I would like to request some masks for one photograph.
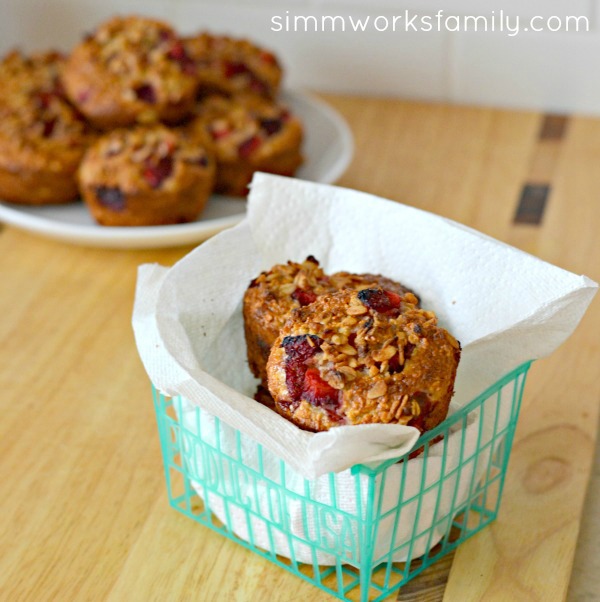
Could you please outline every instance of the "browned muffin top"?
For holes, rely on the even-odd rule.
[[[347,290],[317,299],[314,303],[293,311],[272,348],[267,368],[269,388],[279,412],[303,428],[318,431],[342,424],[383,423],[410,424],[424,431],[432,428],[445,418],[451,395],[460,354],[460,346],[453,336],[438,326],[435,313],[417,308],[417,298],[410,292],[403,296],[381,288],[369,288],[358,291]]]
[[[277,93],[282,77],[282,69],[276,56],[270,51],[260,47],[244,39],[237,39],[225,36],[218,36],[204,32],[185,40],[185,45],[190,55],[196,62],[201,89],[226,94],[234,94],[245,92],[274,97]]]
[[[7,94],[20,93],[31,94],[35,92],[64,96],[60,79],[66,58],[60,53],[56,51],[43,52],[26,55],[18,50],[13,50],[4,57],[0,64],[0,80],[3,90],[0,100],[2,103]]]
[[[93,35],[87,38],[87,43],[94,47],[97,60],[106,66],[108,71],[121,77],[133,80],[162,76],[168,83],[170,77],[178,84],[181,74],[195,75],[194,63],[187,54],[182,42],[171,27],[164,22],[140,17],[116,17],[102,24]]]
[[[285,148],[288,139],[302,137],[302,127],[299,120],[283,105],[252,96],[239,96],[234,98],[212,95],[200,101],[196,109],[197,117],[192,126],[193,130],[204,129],[212,139],[218,159],[224,162],[234,162],[240,160],[251,161],[259,161]]]
[[[89,128],[75,109],[71,106],[57,93],[37,90],[29,92],[7,91],[0,106],[0,144],[2,148],[2,164],[9,167],[12,162],[21,169],[25,166],[29,169],[47,169],[51,171],[59,171],[64,169],[65,165],[75,166],[79,161],[91,139]]]
[[[251,282],[245,294],[246,302],[250,304],[254,312],[253,319],[266,322],[272,331],[279,331],[284,324],[293,309],[306,305],[315,301],[318,296],[333,292],[328,276],[323,271],[318,262],[313,256],[309,256],[304,262],[300,263],[289,261],[285,264],[276,265],[268,271],[263,272]]]
[[[193,97],[197,86],[196,67],[188,55],[182,41],[168,24],[152,19],[133,16],[129,17],[116,17],[100,25],[96,31],[89,35],[73,50],[65,67],[64,76],[65,86],[71,100],[102,127],[106,126],[103,111],[114,113],[118,107],[129,116],[135,114],[135,121],[146,123],[155,121],[180,105],[187,111],[187,106]],[[112,120],[125,120],[123,116],[115,116]]]
[[[120,193],[133,193],[159,189],[167,191],[175,189],[185,177],[186,169],[208,171],[214,169],[214,162],[207,150],[178,132],[161,125],[141,126],[131,129],[117,129],[103,136],[88,150],[80,170],[80,180],[83,185],[98,185],[107,190],[107,195],[117,195],[116,190]]]

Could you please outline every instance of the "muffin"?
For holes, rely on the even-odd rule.
[[[249,366],[253,374],[266,384],[266,365],[271,348],[292,310],[311,303],[320,295],[330,293],[332,289],[329,280],[314,257],[310,256],[302,263],[289,262],[277,265],[267,272],[263,272],[251,282],[245,293],[243,301],[243,316]]]
[[[268,386],[277,411],[300,427],[313,432],[323,431],[336,426],[376,423],[393,423],[414,426],[422,432],[432,429],[446,418],[460,356],[460,345],[447,331],[438,326],[435,313],[417,308],[410,293],[405,296],[380,288],[370,288],[359,291],[347,290],[320,298],[308,305],[293,311],[272,348],[267,366]]]
[[[62,97],[64,96],[61,80],[61,75],[65,61],[65,57],[57,51],[49,51],[26,55],[18,50],[13,50],[4,57],[0,63],[0,84],[4,92],[0,97],[0,103],[4,102],[7,94],[18,93],[30,95],[36,93],[46,93]]]
[[[89,129],[78,113],[57,93],[52,91],[52,85],[36,89],[31,81],[31,86],[25,86],[21,89],[5,88],[0,105],[0,199],[14,203],[33,205],[57,204],[72,201],[78,197],[76,171],[90,140]]]
[[[205,207],[213,186],[215,166],[214,160],[208,151],[180,133],[159,125],[149,126],[139,126],[133,129],[118,129],[103,136],[86,152],[79,171],[79,183],[82,196],[95,220],[101,225],[116,226],[132,226],[173,224],[194,221]]]
[[[400,284],[382,276],[370,274],[353,274],[346,272],[339,272],[331,276],[326,275],[315,258],[310,256],[302,263],[289,262],[275,266],[267,272],[262,273],[250,283],[243,300],[243,314],[249,366],[253,374],[265,384],[267,383],[266,366],[270,351],[280,332],[293,310],[310,304],[323,295],[329,295],[346,288],[358,290],[372,286],[384,286],[401,295],[409,294],[410,290]],[[411,299],[417,305],[419,300],[412,294]]]
[[[216,36],[205,32],[184,40],[186,49],[198,68],[199,92],[205,95],[213,93],[230,96],[242,93],[249,93],[273,98],[277,95],[282,77],[282,69],[276,56],[271,52],[244,39],[236,39],[225,36]]]
[[[194,103],[197,85],[196,68],[186,51],[182,42],[170,26],[160,21],[133,16],[129,17],[116,17],[106,22],[74,48],[64,68],[63,79],[66,92],[70,99],[94,126],[105,129],[142,123],[146,124],[160,121],[176,123],[188,115]]]
[[[254,172],[259,171],[288,176],[293,176],[303,161],[301,150],[303,131],[300,121],[283,106],[257,97],[242,96],[229,99],[221,96],[213,95],[204,99],[196,108],[197,116],[190,128],[194,132],[207,132],[213,141],[217,164],[215,191],[222,194],[237,196],[245,196]]]

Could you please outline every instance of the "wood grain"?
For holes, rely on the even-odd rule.
[[[139,251],[88,249],[50,241],[6,227],[0,233],[0,339],[1,361],[0,481],[2,505],[0,516],[0,600],[151,600],[320,601],[328,599],[321,591],[173,511],[167,502],[149,384],[137,355],[130,324],[137,265],[150,262],[171,265],[191,248]],[[347,118],[356,136],[356,157],[340,184],[372,192],[456,219],[568,269],[600,280],[599,202],[600,121],[572,118],[552,175],[553,194],[540,227],[514,225],[513,218],[519,193],[531,170],[543,116],[536,114],[386,100],[328,96],[327,100]],[[444,597],[445,602],[476,600],[561,600],[567,587],[596,434],[600,385],[596,375],[600,352],[595,336],[600,327],[600,316],[596,302],[573,338],[549,359],[537,362],[531,372],[499,520],[456,551]],[[449,568],[439,564],[429,582],[424,576],[400,593],[400,600],[439,600],[444,590],[438,575]]]
[[[549,358],[537,362],[531,370],[506,483],[503,503],[498,520],[492,528],[481,533],[458,549],[444,600],[478,601],[529,600],[565,600],[585,494],[593,457],[600,397],[600,383],[592,367],[600,362],[597,334],[600,330],[600,306],[595,301],[572,338]],[[600,205],[593,199],[600,185],[600,174],[592,167],[600,152],[600,125],[596,119],[573,118],[553,178],[553,196],[541,228],[524,227],[529,239],[527,249],[547,260],[576,273],[584,273],[598,281],[600,275],[600,241],[595,233],[600,222]],[[466,570],[474,564],[479,570]],[[510,243],[517,237],[509,236]]]

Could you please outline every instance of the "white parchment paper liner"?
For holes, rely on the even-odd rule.
[[[436,311],[442,326],[448,328],[462,344],[463,350],[452,408],[459,408],[522,362],[548,355],[573,332],[598,288],[588,277],[572,274],[450,220],[360,192],[258,173],[252,182],[247,218],[235,228],[221,233],[190,253],[170,269],[148,264],[139,268],[133,323],[139,353],[152,383],[166,395],[186,397],[188,410],[197,407],[261,443],[273,456],[273,462],[283,459],[298,478],[315,479],[334,471],[337,479],[351,478],[347,469],[356,463],[376,463],[409,452],[419,435],[414,428],[398,425],[372,425],[339,427],[322,434],[306,433],[251,399],[257,384],[247,366],[240,301],[250,280],[263,270],[288,260],[301,261],[311,254],[318,258],[326,272],[345,271],[379,273],[405,283],[419,293],[424,307]],[[420,475],[419,458],[409,461]],[[247,529],[241,517],[236,532]],[[282,540],[278,552],[285,555],[286,542]],[[426,504],[420,516],[427,516]]]

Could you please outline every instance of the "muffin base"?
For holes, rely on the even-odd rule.
[[[65,204],[73,201],[80,197],[74,172],[60,172],[45,170],[32,170],[24,169],[12,170],[0,165],[0,200],[16,204],[31,205],[46,205]]]
[[[106,206],[99,202],[95,193],[96,187],[88,186],[82,188],[83,199],[88,207],[93,217],[101,226],[142,226],[180,224],[195,221],[205,207],[212,190],[212,183],[208,179],[186,190],[173,192],[158,191],[152,194],[124,194],[124,206],[122,210],[116,210]]]
[[[244,161],[233,163],[217,161],[217,171],[215,187],[215,193],[233,196],[246,196],[248,192],[248,186],[252,179],[255,172],[259,171],[278,175],[292,177],[303,162],[303,157],[298,147],[256,163],[251,163]]]

